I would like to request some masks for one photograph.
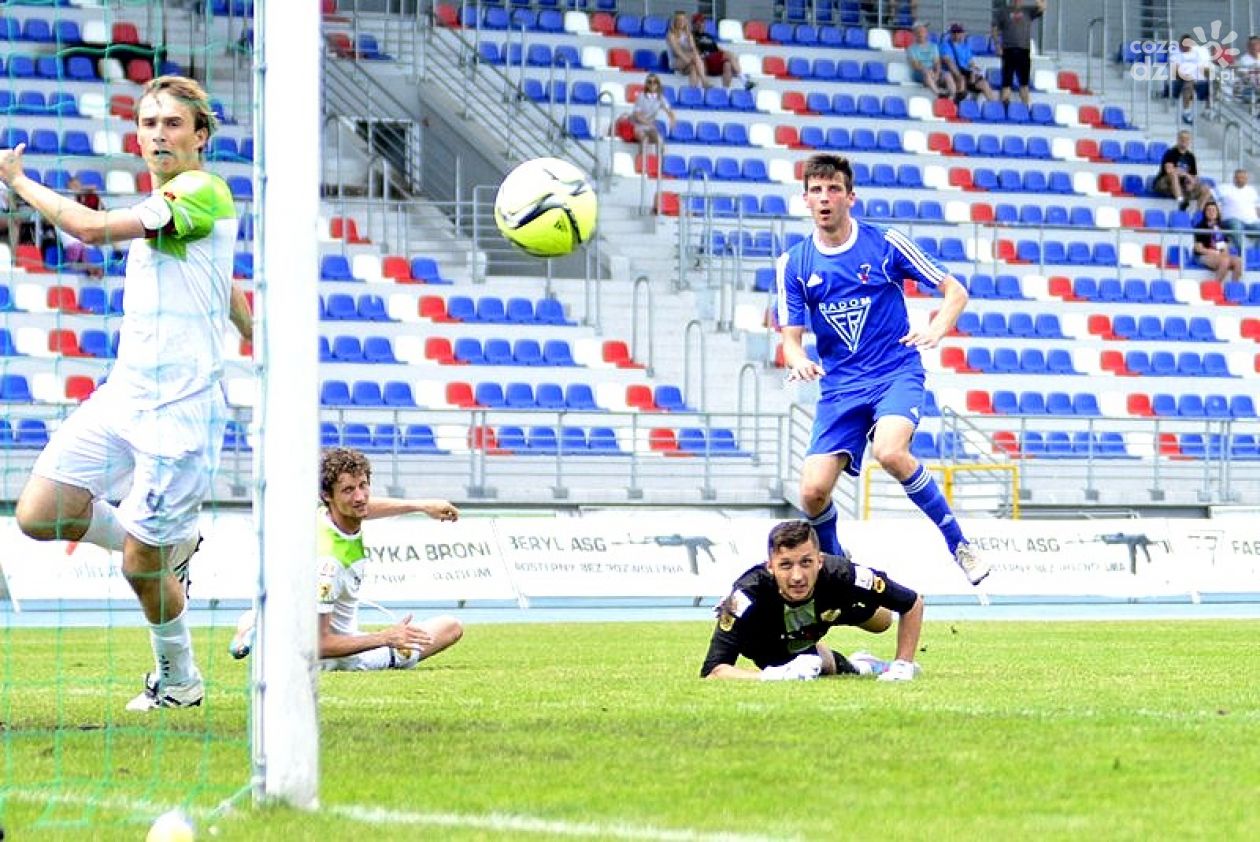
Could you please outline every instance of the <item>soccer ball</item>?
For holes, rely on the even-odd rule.
[[[161,815],[155,820],[146,836],[146,842],[194,842],[195,838],[194,830],[188,818],[179,810],[172,810]]]
[[[538,257],[556,257],[568,254],[593,235],[597,216],[597,196],[585,174],[575,166],[558,158],[539,158],[524,162],[511,171],[501,184],[496,197],[494,211],[496,225],[507,240],[530,255]]]

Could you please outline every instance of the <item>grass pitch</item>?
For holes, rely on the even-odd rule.
[[[580,838],[697,840],[710,838],[1059,839],[1260,839],[1260,621],[1083,623],[929,622],[924,629],[921,680],[906,685],[843,678],[806,683],[706,682],[696,678],[711,628],[705,623],[526,624],[473,626],[458,647],[414,672],[321,676],[322,811],[315,815],[248,805],[219,816],[211,808],[248,782],[246,667],[223,656],[228,630],[200,631],[195,642],[212,689],[204,709],[136,718],[121,707],[138,690],[148,651],[144,630],[76,631],[0,630],[0,811],[10,839],[140,839],[153,816],[182,802],[199,823],[199,839],[455,839]],[[894,640],[841,629],[827,639],[843,651],[866,647],[887,656]]]

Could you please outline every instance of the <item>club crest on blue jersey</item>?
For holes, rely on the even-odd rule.
[[[819,312],[838,335],[847,348],[852,352],[857,350],[871,304],[870,296],[841,302],[821,302],[818,307]]]
[[[862,263],[858,268],[857,278],[860,283],[865,284],[869,282],[870,278],[870,272],[872,268],[872,264],[868,263]]]

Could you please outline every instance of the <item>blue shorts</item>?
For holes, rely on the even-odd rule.
[[[904,417],[917,426],[924,398],[924,372],[918,371],[901,375],[888,381],[856,389],[824,395],[818,402],[812,437],[807,455],[844,454],[850,458],[845,472],[853,476],[859,476],[866,443],[873,435],[875,424],[881,418],[892,415]]]

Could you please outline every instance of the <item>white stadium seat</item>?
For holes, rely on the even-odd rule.
[[[1106,391],[1098,394],[1098,402],[1100,411],[1104,417],[1120,418],[1127,417],[1126,394],[1116,391]]]
[[[1241,323],[1239,319],[1229,316],[1218,316],[1213,316],[1213,326],[1215,334],[1219,339],[1229,342],[1241,341],[1243,338],[1241,335]]]
[[[49,333],[46,328],[28,326],[17,328],[13,335],[14,346],[19,354],[27,356],[40,357],[52,357],[57,355],[48,348],[48,339]]]
[[[1101,194],[1098,188],[1097,176],[1093,173],[1086,171],[1078,171],[1073,174],[1072,182],[1074,191],[1079,194],[1090,196],[1099,196]]]
[[[572,341],[573,358],[578,365],[588,368],[614,368],[613,364],[604,361],[602,350],[603,344],[602,340],[591,337],[584,337]]]
[[[589,19],[586,13],[575,11],[566,11],[564,15],[563,24],[564,31],[576,35],[586,35],[590,33]]]
[[[99,63],[99,73],[102,79],[107,82],[118,81],[128,82],[125,72],[121,63],[118,59],[112,58],[102,58]]]
[[[735,330],[751,333],[765,333],[768,329],[765,324],[765,307],[746,303],[736,305],[733,320],[733,326]]]
[[[381,262],[378,254],[363,253],[354,255],[351,263],[353,276],[367,283],[381,283],[386,281],[381,272]]]
[[[600,84],[600,94],[608,93],[612,97],[612,105],[624,107],[628,104],[625,95],[625,86],[621,83],[609,81],[605,81]]]
[[[1025,296],[1038,301],[1049,301],[1058,300],[1049,294],[1048,287],[1048,281],[1046,277],[1036,274],[1025,275],[1021,280],[1021,287]]]
[[[944,214],[947,222],[958,224],[964,224],[970,222],[970,204],[964,201],[958,200],[950,200],[945,203]]]
[[[1072,352],[1073,364],[1076,370],[1091,375],[1101,375],[1102,371],[1100,353],[1097,349],[1089,348],[1074,348]]]
[[[888,64],[887,69],[887,76],[890,83],[900,85],[910,83],[911,79],[910,72],[908,66],[903,62],[894,61]],[[930,115],[928,119],[936,120],[940,119]],[[918,97],[926,102],[926,98]],[[915,116],[912,112],[911,117]],[[930,114],[930,105],[929,107],[929,116]]]
[[[1060,91],[1057,82],[1057,77],[1053,70],[1045,69],[1033,70],[1032,79],[1032,88],[1037,91],[1054,93]]]
[[[807,218],[811,215],[802,195],[794,192],[789,198],[788,203],[788,212],[792,217],[801,218]]]
[[[604,48],[596,46],[584,46],[581,51],[581,63],[583,67],[595,70],[604,71],[608,70],[607,55]],[[585,14],[574,12],[570,12],[566,14],[575,14],[580,16],[585,20]]]
[[[112,154],[121,155],[123,151],[123,136],[118,132],[107,130],[98,130],[93,133],[92,140],[92,152],[97,155],[108,155]]]
[[[387,313],[392,320],[402,322],[421,322],[417,299],[413,296],[406,293],[394,293],[387,298]]]
[[[925,165],[923,175],[925,187],[932,189],[943,190],[955,190],[948,184],[948,173],[944,166],[933,164]]]
[[[1184,278],[1174,281],[1174,295],[1177,300],[1188,305],[1197,307],[1206,303],[1202,297],[1199,281],[1191,278]]]
[[[444,424],[435,426],[434,435],[438,447],[454,453],[462,454],[470,452],[468,441],[469,435],[468,428],[461,425]]]
[[[740,20],[725,18],[718,21],[717,32],[717,39],[722,42],[734,44],[748,43],[747,39],[744,37],[743,24]]]
[[[136,190],[135,177],[131,172],[123,170],[111,170],[106,173],[106,193],[120,195],[134,194]]]
[[[625,401],[626,384],[619,382],[602,382],[595,385],[594,391],[597,405],[614,412],[625,412],[629,408]]]
[[[225,394],[228,405],[234,407],[247,408],[255,406],[256,396],[256,382],[251,378],[228,378],[225,382]]]
[[[780,158],[772,158],[768,164],[768,175],[771,181],[782,184],[791,184],[797,181],[795,176],[794,165],[792,161]]]
[[[103,20],[97,19],[92,20],[85,20],[82,24],[81,36],[84,42],[91,44],[108,44],[113,40]]]
[[[767,89],[758,89],[756,96],[756,107],[759,112],[774,114],[779,114],[784,113],[781,102],[781,95],[779,91]]]
[[[1123,241],[1119,244],[1118,253],[1118,260],[1121,265],[1136,268],[1140,268],[1144,266],[1145,262],[1143,258],[1141,244],[1130,241]]]
[[[419,406],[427,408],[449,408],[445,395],[445,382],[427,379],[416,381],[413,385],[413,396]]]
[[[764,148],[775,147],[774,136],[774,127],[767,123],[759,123],[752,124],[749,128],[749,139],[752,146]]]
[[[109,109],[107,100],[103,93],[96,91],[85,91],[79,95],[78,106],[79,112],[85,117],[102,119],[108,115]]]
[[[424,356],[424,338],[420,336],[408,335],[402,335],[394,338],[394,349],[395,357],[404,363],[414,365],[421,365],[427,362]],[[418,307],[413,303],[411,312],[418,312]]]
[[[636,178],[638,175],[635,170],[634,161],[634,155],[628,152],[618,151],[613,153],[612,170],[614,176],[629,178]]]
[[[960,414],[966,414],[966,407],[965,394],[963,390],[954,388],[936,389],[936,394],[938,406],[942,409],[949,408]]]
[[[1068,103],[1060,103],[1055,106],[1054,115],[1055,123],[1068,127],[1079,127],[1078,110],[1076,106]]]
[[[868,33],[868,38],[867,47],[873,50],[891,50],[893,47],[891,34],[888,30],[881,28],[872,28]]]
[[[33,400],[40,403],[57,404],[76,403],[77,401],[66,397],[64,384],[62,378],[50,371],[42,371],[34,374],[31,378],[30,388]]]
[[[1051,142],[1051,153],[1053,158],[1059,160],[1071,161],[1080,160],[1075,151],[1075,142],[1072,138],[1062,137],[1054,137]]]
[[[1096,226],[1103,229],[1115,229],[1120,227],[1119,209],[1113,205],[1102,205],[1096,210],[1095,217]]]
[[[903,133],[902,142],[903,149],[906,153],[913,154],[923,154],[927,152],[927,145],[926,136],[923,132],[916,129],[908,129]]]
[[[46,284],[28,283],[21,283],[13,286],[13,302],[17,310],[35,313],[44,313],[49,312],[47,301],[47,288]]]

